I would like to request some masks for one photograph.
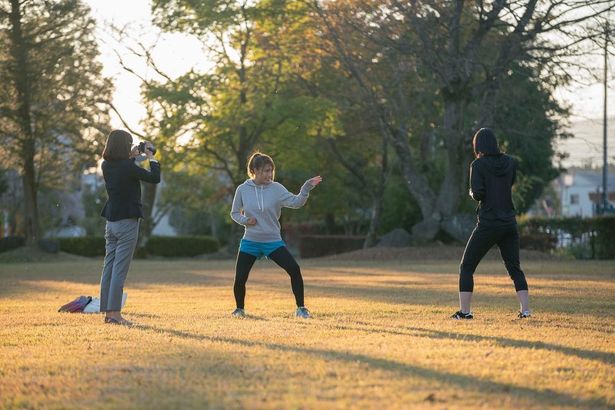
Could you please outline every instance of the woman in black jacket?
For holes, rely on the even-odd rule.
[[[520,306],[519,318],[530,317],[528,287],[523,271],[520,267],[519,254],[519,238],[511,190],[516,178],[516,162],[510,157],[500,152],[494,132],[487,128],[482,128],[473,137],[473,147],[476,160],[472,162],[470,169],[470,196],[479,203],[477,209],[477,224],[469,239],[464,252],[460,267],[459,290],[460,310],[451,316],[455,319],[474,319],[470,308],[473,289],[473,275],[479,262],[492,247],[497,244],[506,268],[514,283]]]
[[[135,162],[135,158],[141,154],[136,146],[131,151],[132,139],[131,133],[121,130],[114,130],[109,134],[104,150],[102,168],[108,199],[101,213],[107,220],[105,232],[106,252],[101,280],[100,303],[100,312],[106,312],[105,323],[122,324],[131,324],[121,316],[121,304],[124,284],[138,239],[139,219],[143,217],[141,199],[141,189],[140,180],[156,184],[160,182],[160,166],[153,156],[155,151],[150,143],[146,143],[144,153],[150,164],[150,171],[140,167]]]

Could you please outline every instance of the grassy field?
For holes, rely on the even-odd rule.
[[[537,261],[525,263],[534,315],[530,320],[515,320],[517,306],[512,285],[501,263],[491,261],[481,265],[475,279],[475,321],[456,322],[448,318],[457,307],[457,261],[375,263],[371,262],[304,261],[302,265],[306,288],[306,302],[314,316],[311,320],[295,320],[288,276],[270,262],[257,262],[249,280],[246,308],[251,317],[243,320],[229,317],[234,305],[232,294],[233,263],[191,260],[173,261],[135,261],[128,276],[125,316],[136,323],[132,328],[103,324],[101,315],[59,314],[56,308],[79,295],[97,295],[101,260],[0,265],[0,407],[5,408],[377,408],[615,408],[615,262]]]

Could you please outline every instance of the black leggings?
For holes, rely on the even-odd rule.
[[[504,225],[499,225],[491,226],[479,223],[474,230],[471,235],[466,246],[460,266],[459,288],[460,292],[472,292],[474,284],[473,275],[477,266],[481,260],[494,244],[499,247],[501,256],[509,275],[514,283],[516,291],[528,290],[528,286],[523,272],[520,267],[519,254],[519,236],[516,223]]]
[[[286,247],[279,247],[267,257],[272,260],[287,272],[291,279],[291,286],[298,307],[304,306],[304,292],[303,281],[299,265]],[[237,257],[236,268],[236,272],[234,284],[234,292],[237,308],[244,308],[244,303],[246,290],[245,286],[251,269],[257,258],[250,254],[240,251]]]

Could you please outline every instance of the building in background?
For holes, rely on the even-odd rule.
[[[543,200],[553,202],[554,206],[556,201],[559,209],[558,216],[571,216],[592,217],[597,215],[597,205],[601,203],[602,185],[602,171],[598,169],[577,169],[573,168],[563,173],[552,183],[553,191],[557,194],[557,198],[546,198]],[[615,172],[609,172],[608,177],[608,199],[611,206],[615,208]]]

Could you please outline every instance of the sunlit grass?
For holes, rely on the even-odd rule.
[[[101,315],[57,314],[57,307],[80,295],[96,295],[101,263],[98,259],[48,264],[8,264],[0,266],[0,407],[9,408],[354,408],[479,408],[605,408],[615,406],[615,264],[611,262],[531,262],[524,265],[530,287],[534,318],[522,321],[514,319],[517,308],[512,284],[500,263],[488,262],[480,267],[475,279],[475,321],[459,323],[448,318],[457,307],[457,262],[378,262],[304,261],[302,265],[306,288],[306,303],[315,317],[311,320],[296,320],[288,276],[272,263],[258,262],[249,279],[246,308],[251,317],[245,320],[231,319],[233,262],[181,261],[135,261],[128,276],[125,316],[137,324],[131,328],[103,324]]]

